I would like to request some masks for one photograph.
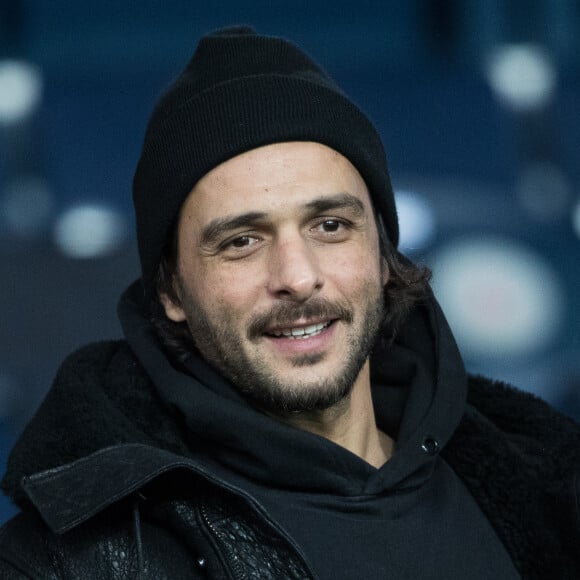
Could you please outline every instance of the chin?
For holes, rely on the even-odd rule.
[[[282,384],[278,381],[270,382],[267,386],[263,384],[257,388],[255,383],[249,388],[240,387],[240,391],[258,407],[269,413],[280,416],[292,414],[326,410],[336,405],[349,397],[354,385],[354,381],[344,380],[344,377],[327,379],[324,384],[320,384],[320,373],[313,377],[305,378],[294,384]]]

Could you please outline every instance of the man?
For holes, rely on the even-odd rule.
[[[14,449],[2,487],[23,509],[0,533],[0,575],[4,578],[532,578],[576,578],[580,573],[578,488],[580,429],[539,400],[486,379],[467,376],[450,331],[428,285],[428,274],[396,252],[398,233],[395,205],[382,145],[373,125],[308,56],[284,40],[260,36],[243,26],[204,36],[189,64],[157,106],[150,121],[133,185],[142,276],[122,297],[118,308],[126,340],[90,345],[65,361],[47,398]]]

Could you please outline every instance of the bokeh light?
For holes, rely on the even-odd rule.
[[[0,123],[9,124],[18,122],[32,114],[39,104],[42,96],[42,80],[40,72],[37,67],[24,61],[13,60],[0,61]]]
[[[492,237],[479,237],[461,240],[447,245],[437,253],[432,263],[434,275],[434,289],[459,343],[464,353],[470,356],[504,359],[516,356],[528,356],[549,345],[554,338],[561,324],[564,298],[559,279],[548,263],[530,249],[511,240]]]
[[[547,104],[550,100],[554,92],[556,84],[556,73],[554,65],[549,55],[541,46],[532,44],[503,45],[494,51],[487,64],[487,75],[489,83],[497,96],[508,107],[518,112],[524,112],[539,108]]]
[[[62,214],[57,221],[54,231],[54,240],[57,246],[64,255],[74,258],[95,258],[105,256],[116,250],[127,235],[126,224],[120,213],[113,208],[102,205],[80,205],[69,209]]]
[[[401,250],[405,252],[411,252],[423,249],[429,245],[434,239],[436,228],[434,212],[431,206],[425,198],[418,193],[406,190],[397,190],[395,193],[400,232],[400,238],[399,245]]]

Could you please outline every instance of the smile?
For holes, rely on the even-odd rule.
[[[285,328],[277,330],[273,330],[270,334],[275,337],[281,337],[295,339],[306,339],[315,336],[320,333],[332,323],[330,320],[329,322],[314,324],[301,327],[289,328]]]

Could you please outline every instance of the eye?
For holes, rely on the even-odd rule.
[[[349,228],[349,223],[342,219],[334,218],[324,218],[319,220],[314,229],[320,234],[327,234],[335,237],[346,232]]]
[[[338,220],[334,219],[328,219],[319,224],[323,231],[330,233],[334,233],[338,231],[344,224]]]
[[[234,248],[244,248],[249,246],[256,242],[256,238],[250,236],[244,235],[245,236],[240,236],[230,241],[227,245]]]
[[[322,217],[313,224],[312,234],[321,241],[327,243],[332,243],[344,241],[348,238],[352,229],[352,223],[342,218],[328,218]]]
[[[260,236],[245,234],[233,237],[223,242],[219,247],[219,251],[224,257],[233,259],[245,257],[258,248],[261,240]]]

